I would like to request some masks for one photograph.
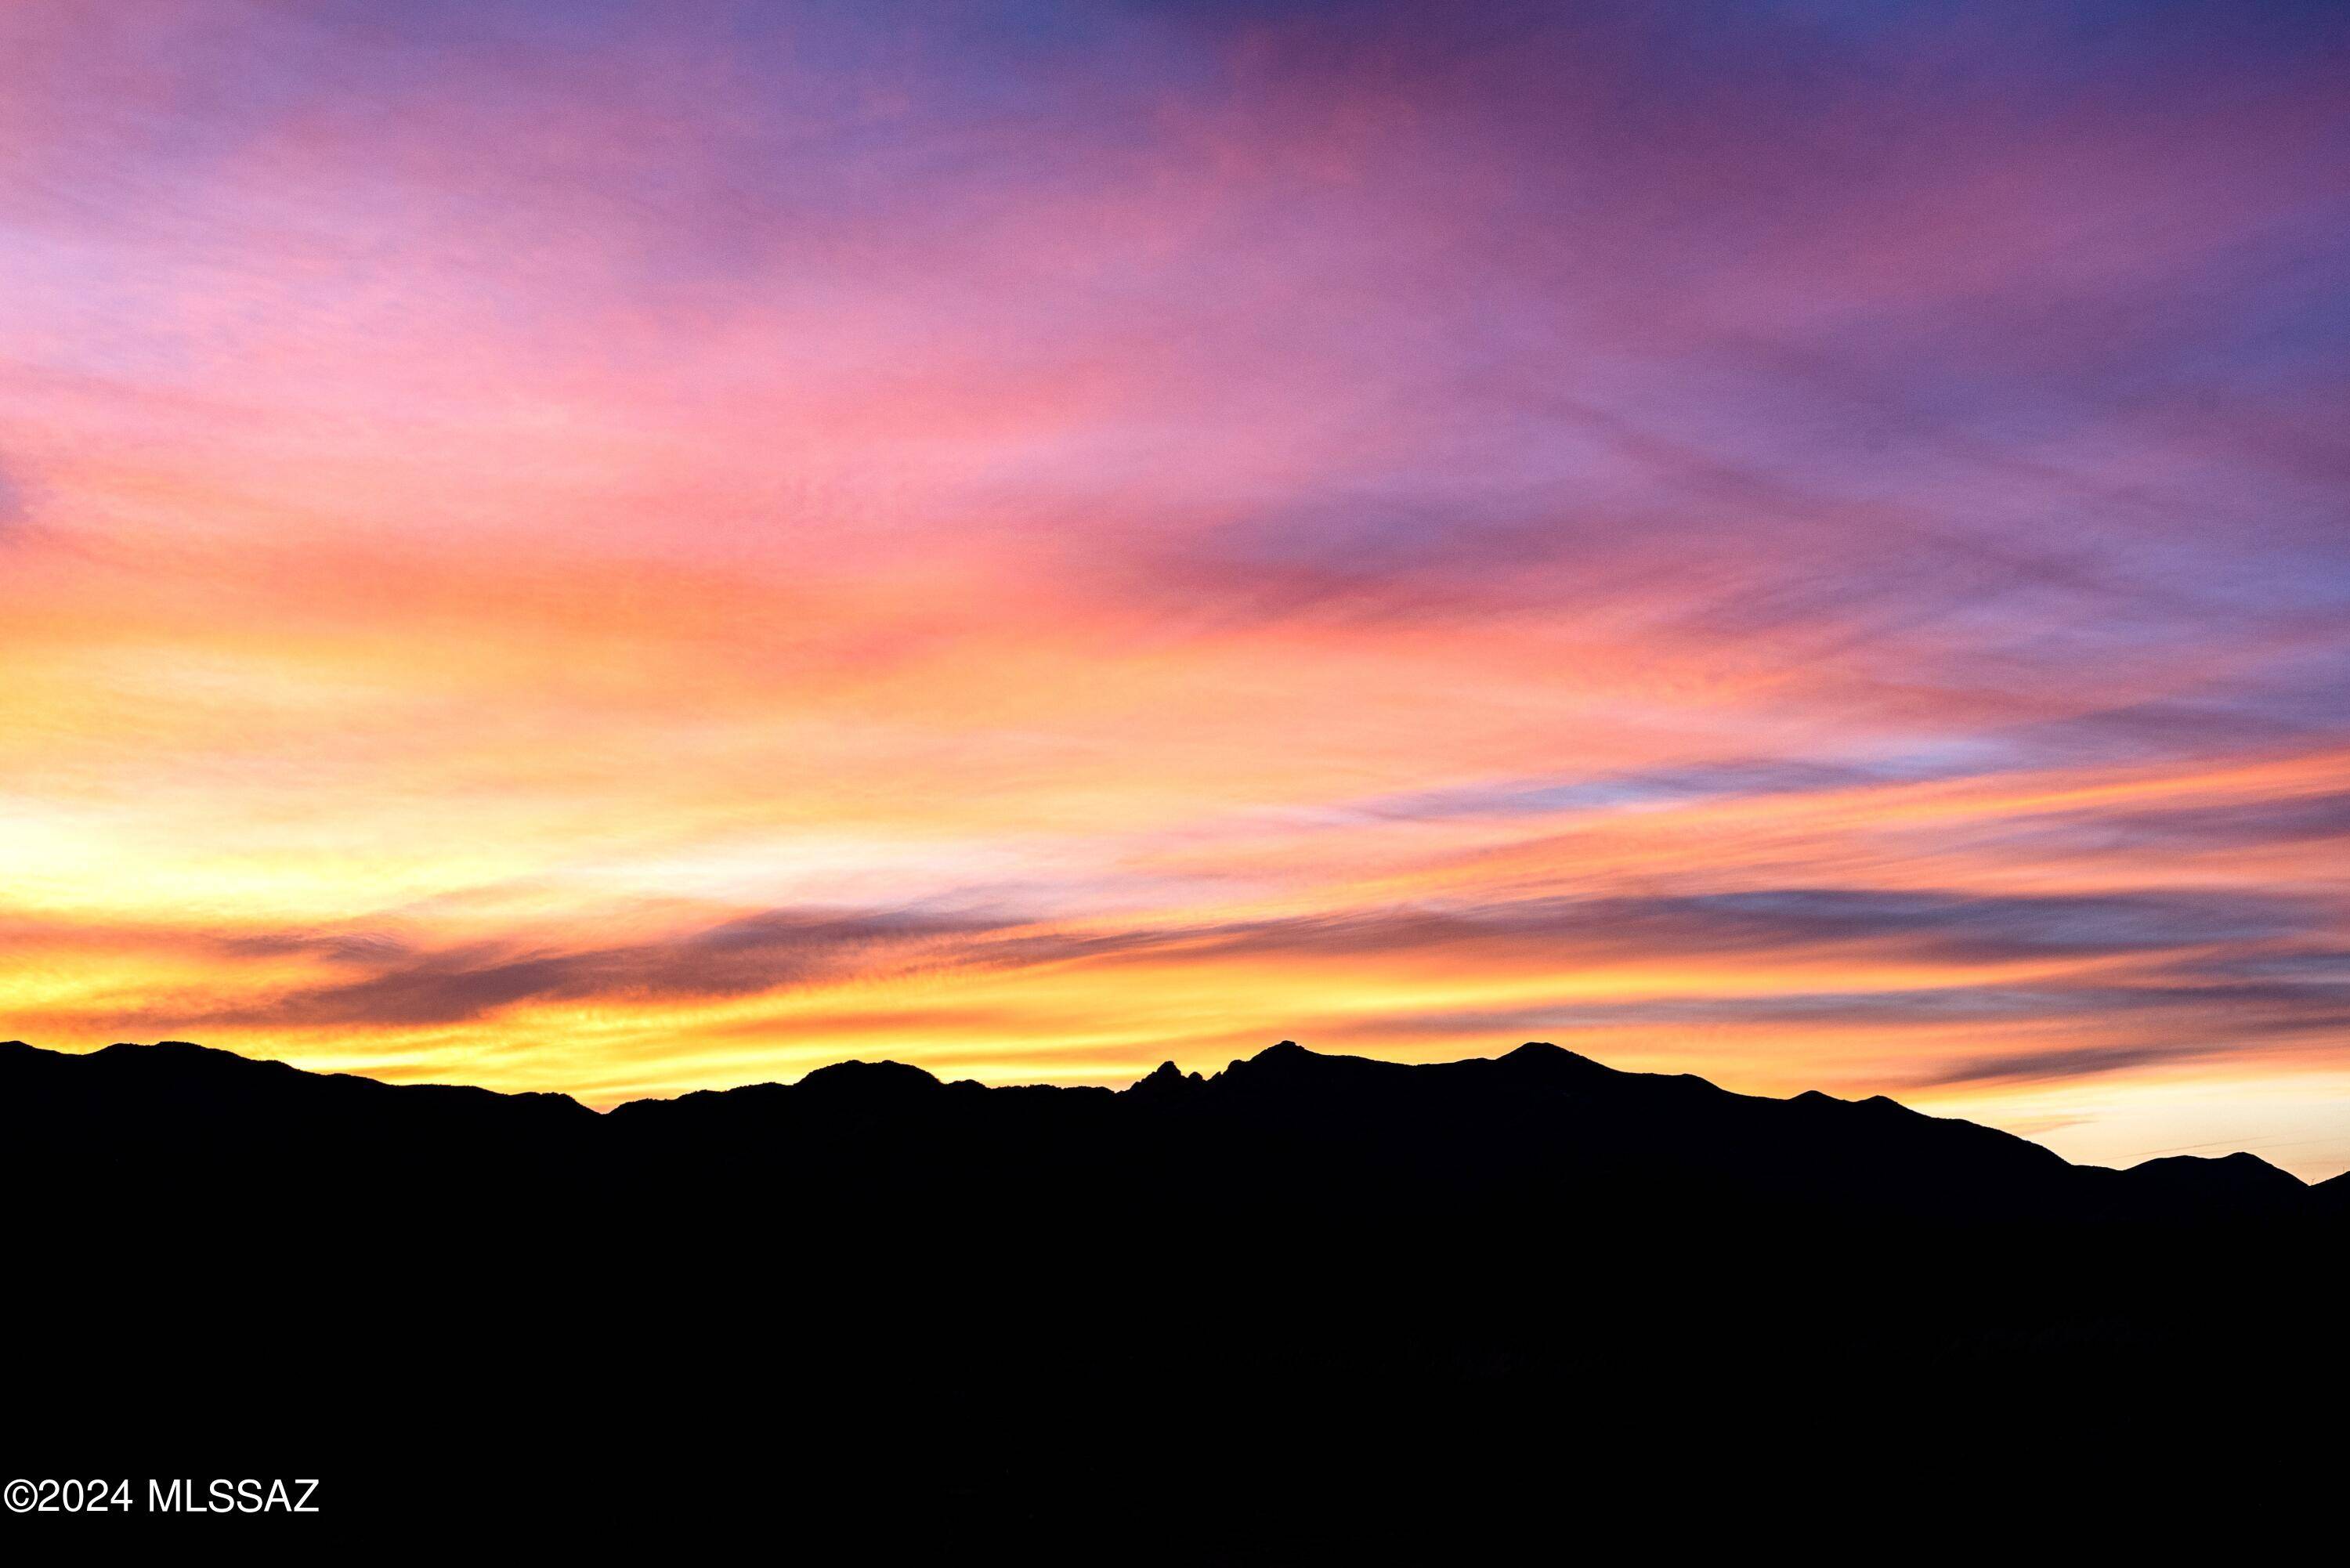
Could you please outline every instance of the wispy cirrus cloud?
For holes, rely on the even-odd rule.
[[[199,929],[16,928],[17,942],[102,950],[147,947],[191,952],[216,962],[297,959],[313,966],[304,981],[269,996],[178,1013],[200,1023],[317,1029],[364,1023],[407,1026],[475,1021],[531,1005],[589,1002],[611,1006],[775,995],[911,972],[993,971],[1180,962],[1211,971],[1220,965],[1305,962],[1341,967],[1388,959],[1462,965],[1600,970],[1631,962],[1648,970],[1763,954],[1806,961],[1860,946],[1886,957],[1949,967],[1951,982],[1934,989],[1647,997],[1629,1002],[1451,1014],[1451,1028],[1491,1028],[1541,1018],[1560,1028],[1608,1021],[1697,1022],[1725,1017],[1963,1018],[2131,1008],[2218,997],[2207,951],[2300,938],[2324,929],[2322,913],[2297,900],[2215,892],[2022,898],[1794,888],[1663,898],[1540,898],[1483,906],[1409,907],[1170,925],[1063,927],[1032,916],[908,910],[775,909],[626,941],[567,948],[520,938],[451,944],[368,931],[214,933]],[[2060,980],[2037,988],[1967,973],[2020,962],[2194,954],[2203,987],[2170,990],[2168,964],[2135,972],[2127,984]],[[2266,978],[2236,972],[2230,995],[2290,1002],[2316,993],[2335,1003],[2341,977],[2321,965],[2304,980],[2282,959],[2287,967]]]
[[[2226,1048],[2205,1039],[2181,1043],[2089,1046],[2027,1051],[1965,1060],[1947,1066],[1919,1080],[1921,1087],[1944,1087],[1991,1083],[2032,1083],[2087,1077],[2222,1054]],[[2328,1022],[2337,1026],[2343,1021],[2338,1015]]]
[[[326,954],[335,978],[195,1015],[196,1023],[311,1029],[345,1025],[436,1025],[480,1020],[517,1006],[569,1003],[629,1005],[754,996],[841,981],[920,964],[940,950],[998,928],[982,919],[910,911],[770,910],[662,938],[567,950],[510,940],[429,947],[382,939],[252,938],[264,947],[307,949]]]

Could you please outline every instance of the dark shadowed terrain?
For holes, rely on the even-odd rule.
[[[1693,1077],[1626,1074],[1544,1044],[1492,1059],[1410,1067],[1276,1046],[1208,1079],[1163,1068],[1128,1089],[982,1088],[895,1064],[841,1063],[804,1079],[591,1112],[566,1097],[378,1084],[171,1043],[71,1055],[0,1044],[0,1159],[9,1181],[21,1343],[13,1438],[52,1457],[28,1472],[336,1476],[343,1511],[423,1521],[536,1514],[629,1520],[691,1493],[709,1510],[850,1507],[879,1541],[920,1521],[1155,1520],[1153,1540],[1216,1518],[1211,1555],[1297,1555],[1332,1479],[1440,1515],[1502,1489],[1526,1499],[1830,1493],[1945,1507],[1996,1468],[2009,1488],[2159,1486],[2165,1471],[2117,1461],[2155,1424],[2212,1463],[2257,1444],[2276,1477],[2298,1461],[2279,1411],[2336,1409],[2350,1180],[2309,1186],[2249,1155],[2158,1160],[2125,1172],[2073,1166],[2030,1141],[1876,1099],[1742,1097]]]

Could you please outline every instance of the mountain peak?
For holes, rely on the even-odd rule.
[[[221,1085],[265,1083],[290,1075],[350,1078],[374,1085],[380,1081],[352,1075],[311,1075],[281,1059],[250,1055],[182,1040],[162,1040],[152,1043],[116,1042],[83,1055],[80,1060],[102,1065],[107,1072],[125,1070],[145,1075],[160,1074],[171,1078]]]
[[[1499,1064],[1514,1073],[1536,1075],[1544,1078],[1572,1077],[1620,1076],[1619,1071],[1549,1042],[1526,1042],[1495,1059]]]
[[[2122,1189],[2161,1212],[2270,1210],[2301,1203],[2310,1189],[2300,1179],[2249,1153],[2241,1151],[2222,1156],[2174,1155],[2149,1159],[2122,1171]]]
[[[1253,1055],[1234,1060],[1221,1076],[1287,1077],[1312,1065],[1344,1060],[1308,1050],[1294,1041],[1283,1040]]]
[[[828,1096],[846,1096],[860,1098],[890,1097],[935,1090],[944,1087],[937,1077],[921,1068],[889,1060],[869,1063],[854,1059],[813,1069],[794,1086],[796,1092],[813,1091]]]
[[[1230,1087],[1245,1085],[1253,1093],[1274,1093],[1284,1097],[1305,1095],[1350,1094],[1372,1084],[1392,1086],[1416,1070],[1409,1064],[1348,1054],[1318,1053],[1285,1039],[1251,1057],[1233,1061],[1216,1081]]]
[[[1139,1096],[1145,1098],[1161,1098],[1182,1095],[1205,1085],[1201,1075],[1195,1072],[1187,1075],[1171,1061],[1166,1061],[1148,1075],[1137,1080],[1121,1093]]]
[[[2181,1179],[2222,1181],[2236,1186],[2305,1187],[2299,1178],[2245,1150],[2216,1156],[2180,1154],[2154,1158],[2129,1168],[2130,1174]]]

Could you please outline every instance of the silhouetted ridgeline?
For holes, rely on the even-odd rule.
[[[662,1196],[739,1202],[744,1182],[821,1183],[841,1201],[946,1218],[983,1199],[1021,1203],[1031,1216],[1156,1207],[1186,1214],[1233,1209],[1382,1217],[1448,1213],[1458,1204],[1552,1205],[1581,1225],[1638,1218],[1928,1221],[2257,1220],[2345,1209],[2350,1179],[2310,1186],[2249,1154],[2157,1159],[2126,1171],[2074,1166],[2033,1142],[1967,1122],[1927,1116],[1881,1096],[1851,1103],[1814,1092],[1783,1100],[1731,1094],[1699,1077],[1622,1073],[1550,1044],[1528,1044],[1499,1058],[1416,1065],[1314,1054],[1286,1041],[1209,1079],[1166,1064],[1125,1090],[951,1084],[901,1063],[842,1062],[801,1080],[629,1103],[601,1116],[567,1097],[318,1075],[176,1041],[70,1054],[0,1043],[0,1128],[15,1154],[107,1181],[131,1175],[198,1184],[229,1174],[302,1172],[302,1202],[410,1209],[455,1185],[480,1202],[484,1179],[512,1184],[505,1201]]]
[[[1693,1077],[1623,1074],[1549,1044],[1433,1066],[1318,1055],[1284,1042],[1209,1079],[1164,1067],[1128,1088],[982,1088],[895,1064],[841,1063],[801,1080],[589,1111],[564,1096],[378,1084],[172,1043],[71,1055],[0,1045],[0,1166],[11,1179],[17,1251],[52,1328],[26,1406],[103,1444],[181,1429],[249,1444],[322,1447],[378,1477],[470,1445],[553,1486],[597,1488],[598,1462],[749,1465],[785,1443],[939,1462],[965,1501],[1020,1495],[1041,1432],[1066,1467],[1114,1464],[1113,1432],[1166,1444],[1208,1422],[1234,1451],[1297,1433],[1394,1433],[1431,1463],[1430,1431],[1493,1435],[1572,1407],[1578,1421],[1541,1440],[1555,1448],[1687,1428],[1690,1408],[1786,1422],[1932,1398],[1945,1437],[2012,1397],[2103,1388],[2087,1402],[2230,1398],[2335,1373],[2350,1179],[2311,1187],[2249,1155],[2157,1160],[2124,1172],[2073,1166],[2033,1142],[1875,1099],[1743,1097]]]

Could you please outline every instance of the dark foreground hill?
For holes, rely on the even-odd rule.
[[[20,1329],[18,1426],[103,1470],[128,1455],[252,1464],[342,1466],[346,1493],[414,1500],[421,1478],[499,1474],[536,1508],[611,1512],[708,1480],[744,1499],[890,1482],[892,1519],[922,1502],[979,1511],[1152,1501],[1144,1470],[1188,1459],[1244,1489],[1345,1455],[1347,1474],[1469,1478],[1726,1462],[1748,1477],[1829,1451],[1924,1482],[1953,1453],[2052,1451],[2077,1473],[2081,1424],[2250,1410],[2329,1386],[2341,1370],[2345,1183],[2310,1187],[2248,1155],[2090,1169],[2010,1135],[1876,1100],[1742,1097],[1696,1078],[1627,1074],[1539,1044],[1494,1058],[1419,1067],[1316,1054],[1284,1043],[1209,1079],[1164,1067],[1128,1089],[982,1088],[895,1064],[841,1063],[803,1079],[592,1112],[564,1097],[378,1084],[171,1043],[68,1055],[0,1044],[0,1168],[9,1180]]]

